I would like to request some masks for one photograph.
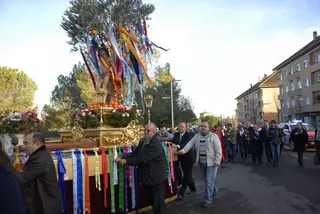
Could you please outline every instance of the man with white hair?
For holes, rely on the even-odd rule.
[[[156,127],[154,123],[150,123],[145,126],[144,137],[140,140],[139,144],[132,153],[126,155],[120,158],[117,158],[116,161],[122,164],[127,164],[131,166],[138,166],[138,176],[141,182],[146,198],[149,202],[149,203],[153,208],[155,214],[162,214],[164,211],[164,182],[166,179],[166,159],[162,144],[160,140],[156,134]]]
[[[222,150],[220,141],[218,136],[210,131],[210,127],[208,122],[204,122],[199,126],[200,132],[195,135],[182,150],[178,151],[177,155],[183,155],[187,153],[191,149],[195,146],[196,150],[196,164],[200,164],[200,169],[204,179],[205,183],[204,202],[203,207],[206,208],[212,206],[213,195],[215,187],[217,172],[220,165],[221,160],[222,156]]]

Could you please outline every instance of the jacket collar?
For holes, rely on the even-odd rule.
[[[44,145],[43,145],[40,147],[31,154],[30,157],[35,155],[36,154],[41,151],[46,150],[46,146]]]

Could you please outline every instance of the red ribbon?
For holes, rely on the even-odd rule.
[[[86,66],[90,75],[91,79],[93,83],[94,88],[96,89],[96,84],[94,76],[89,66],[83,53],[81,49],[81,54],[85,63]]]
[[[107,196],[108,180],[108,163],[107,156],[105,152],[105,149],[102,145],[100,148],[102,162],[102,166],[103,182],[104,199],[104,206],[107,207]]]
[[[90,197],[90,187],[89,178],[90,180],[89,173],[89,164],[88,157],[86,149],[84,151],[85,168],[85,209],[87,213],[88,214],[92,213],[91,212]]]

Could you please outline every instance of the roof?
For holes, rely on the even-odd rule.
[[[276,72],[274,72],[261,81],[258,82],[251,87],[247,90],[241,94],[237,97],[235,98],[236,100],[241,98],[252,93],[253,92],[259,89],[260,88],[276,87],[278,86],[273,86],[269,84],[268,84],[264,86],[262,86],[276,74]]]
[[[320,35],[315,39],[314,39],[305,46],[299,50],[287,59],[274,68],[273,71],[279,70],[291,63],[295,61],[297,59],[314,49],[320,46]]]

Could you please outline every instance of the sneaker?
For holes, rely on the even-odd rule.
[[[183,200],[184,198],[184,196],[180,194],[179,193],[178,198],[179,200]]]
[[[191,196],[196,194],[196,191],[191,191],[186,195]]]

